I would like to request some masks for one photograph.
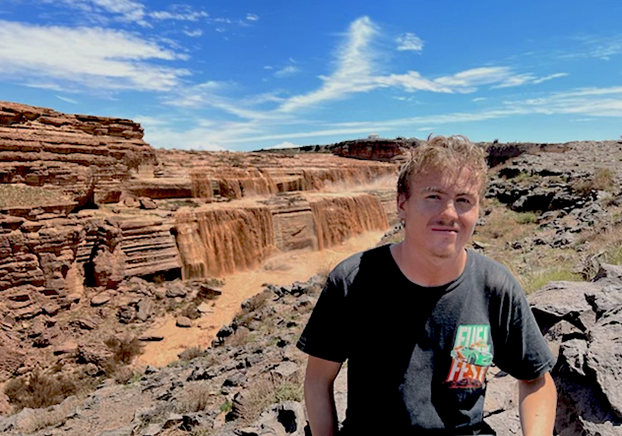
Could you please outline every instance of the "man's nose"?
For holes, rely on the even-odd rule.
[[[459,216],[455,202],[452,200],[450,200],[445,203],[442,211],[441,212],[441,216],[445,219],[458,219]]]

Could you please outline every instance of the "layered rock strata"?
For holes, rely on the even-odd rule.
[[[142,164],[151,164],[155,162],[155,154],[153,148],[143,141],[143,131],[140,125],[126,119],[98,117],[87,115],[68,115],[49,109],[0,101],[0,182],[5,183],[23,183],[33,186],[44,186],[70,195],[71,199],[83,205],[89,201],[102,202],[113,202],[119,199],[122,181],[128,179],[130,170]]]

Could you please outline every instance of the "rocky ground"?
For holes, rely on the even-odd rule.
[[[270,264],[272,252],[327,248],[365,230],[385,228],[396,220],[393,184],[396,162],[402,160],[417,140],[347,142],[315,150],[323,154],[271,153],[219,153],[154,150],[142,140],[142,128],[129,120],[62,114],[49,109],[0,102],[0,380],[6,380],[0,400],[0,432],[8,434],[152,435],[159,434],[304,434],[305,421],[301,387],[304,358],[293,346],[322,286],[320,277],[288,286],[263,286],[264,291],[244,303],[234,321],[220,329],[211,347],[190,348],[180,353],[178,361],[164,368],[131,366],[147,343],[151,349],[163,339],[152,327],[163,319],[173,319],[177,330],[189,332],[211,315],[222,286],[208,278],[215,263],[223,274]],[[622,241],[622,145],[615,141],[556,144],[483,144],[489,153],[491,181],[472,246],[511,268],[528,294],[541,327],[559,360],[553,374],[559,389],[557,433],[564,436],[622,435],[622,350],[620,326],[622,321]],[[491,370],[486,417],[501,436],[518,434],[514,381]],[[340,417],[345,407],[345,383],[341,376],[336,386]],[[402,230],[397,226],[385,235],[384,242],[399,241]],[[231,249],[213,258],[213,244]]]
[[[304,435],[306,420],[301,395],[305,356],[295,348],[295,343],[317,299],[324,278],[317,275],[305,283],[296,283],[285,287],[267,286],[264,291],[243,303],[237,316],[230,324],[222,327],[209,350],[190,350],[180,355],[180,360],[162,369],[148,367],[125,380],[107,380],[102,382],[94,393],[83,396],[71,396],[58,405],[38,410],[26,409],[0,420],[0,431],[8,435],[26,434],[49,435],[175,435],[179,434],[206,435]],[[564,436],[585,435],[616,436],[622,427],[621,365],[622,338],[622,267],[604,264],[591,282],[553,282],[529,296],[532,308],[550,346],[559,359],[553,374],[559,393],[557,434]],[[515,381],[498,371],[492,370],[489,375],[485,418],[501,436],[510,436],[519,433]],[[336,384],[336,397],[341,418],[345,407],[346,384],[341,375]]]

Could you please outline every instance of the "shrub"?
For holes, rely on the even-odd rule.
[[[538,220],[538,216],[536,213],[532,212],[523,212],[521,213],[517,213],[516,216],[516,222],[519,224],[532,224],[537,222]]]
[[[185,387],[179,399],[178,398],[177,412],[181,414],[199,412],[205,410],[210,405],[210,401],[213,396],[210,391],[209,387],[206,383],[200,382],[198,383],[190,384]]]
[[[611,190],[615,185],[615,175],[614,171],[609,168],[599,168],[596,169],[592,180],[594,189],[601,190]]]
[[[588,179],[583,179],[575,181],[572,185],[572,188],[579,193],[586,194],[593,190],[608,191],[613,191],[615,187],[615,172],[609,168],[597,168],[592,177]]]
[[[200,347],[196,346],[198,347],[194,347],[186,349],[178,354],[179,359],[186,361],[189,361],[204,354]]]
[[[20,409],[26,407],[33,409],[47,407],[60,403],[66,398],[78,392],[78,385],[70,378],[61,374],[54,376],[46,375],[36,371],[26,377],[15,378],[6,383],[4,392],[9,399],[10,403]]]
[[[120,337],[113,336],[103,342],[113,353],[113,360],[115,364],[130,364],[134,357],[141,354],[143,346],[136,336]]]
[[[285,401],[302,401],[303,397],[303,386],[301,377],[295,377],[281,381],[266,379],[260,381],[253,386],[247,389],[237,404],[235,404],[231,413],[235,418],[240,419],[244,422],[254,422],[260,415],[264,411],[273,404],[279,403]]]
[[[232,409],[233,405],[233,402],[229,400],[227,400],[221,404],[219,408],[221,412],[227,413],[228,412]]]

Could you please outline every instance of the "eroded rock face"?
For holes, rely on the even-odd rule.
[[[99,202],[118,201],[122,181],[128,178],[130,170],[142,164],[155,164],[155,152],[143,139],[143,129],[131,120],[83,115],[72,115],[60,113],[53,110],[14,103],[0,102],[0,183],[22,183],[33,186],[43,186],[61,191],[79,204],[85,204],[90,201]]]
[[[389,162],[405,159],[408,152],[419,144],[419,140],[415,138],[401,138],[391,139],[369,138],[367,139],[354,140],[341,142],[327,147],[333,154],[344,157],[359,159]]]

